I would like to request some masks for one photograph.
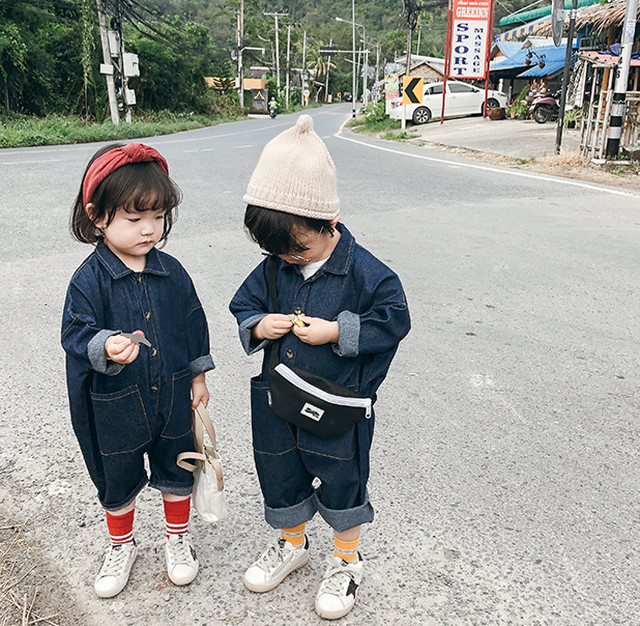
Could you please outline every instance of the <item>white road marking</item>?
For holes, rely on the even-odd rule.
[[[61,159],[45,159],[41,160],[26,161],[4,162],[0,162],[0,165],[16,165],[35,164],[52,163],[61,161]]]
[[[455,162],[445,159],[415,154],[372,144],[342,135],[343,128],[350,118],[348,118],[334,135],[334,137],[370,148],[421,160],[424,160],[450,166],[473,169],[506,175],[511,175],[517,177],[534,179],[538,181],[542,180],[554,183],[578,187],[594,191],[628,197],[639,197],[634,193],[619,190],[608,187],[601,187],[576,181],[544,175],[538,173],[530,174],[506,168],[499,168],[460,162]]]

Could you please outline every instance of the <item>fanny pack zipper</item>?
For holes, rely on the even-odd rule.
[[[370,398],[353,398],[335,395],[324,391],[304,380],[284,364],[280,363],[274,369],[287,380],[302,390],[326,402],[333,404],[356,408],[365,408],[365,418],[370,419],[372,411],[372,402]]]

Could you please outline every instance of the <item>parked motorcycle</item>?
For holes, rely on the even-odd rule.
[[[539,95],[534,97],[530,106],[530,112],[531,116],[537,123],[542,124],[546,123],[548,121],[554,121],[558,119],[559,113],[559,105],[560,91],[557,91],[551,95]]]

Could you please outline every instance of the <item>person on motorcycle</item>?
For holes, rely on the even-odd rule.
[[[277,112],[278,107],[278,103],[274,97],[272,97],[268,104],[269,113],[273,118]]]

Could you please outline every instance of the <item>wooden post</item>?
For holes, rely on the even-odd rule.
[[[96,0],[97,4],[100,35],[101,45],[103,53],[103,62],[105,66],[113,67],[111,59],[107,30],[106,17],[102,0]],[[115,126],[119,125],[120,120],[113,74],[105,74],[107,84],[109,104],[112,122]]]

